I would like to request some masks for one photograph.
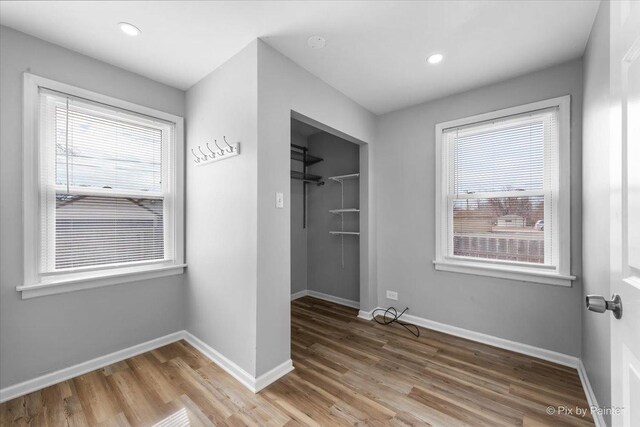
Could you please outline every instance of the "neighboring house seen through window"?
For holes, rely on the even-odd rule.
[[[437,212],[438,238],[435,263],[437,269],[512,278],[556,284],[570,284],[569,267],[569,191],[568,187],[569,123],[569,98],[565,97],[437,125],[436,136],[439,152]]]

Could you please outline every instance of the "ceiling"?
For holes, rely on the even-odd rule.
[[[587,0],[543,1],[178,1],[17,1],[0,3],[0,23],[7,26],[181,89],[187,89],[258,37],[306,69],[376,114],[383,113],[509,78],[582,56],[599,3]],[[116,24],[122,21],[133,23],[143,31],[139,37],[128,37],[121,33]],[[326,39],[325,49],[310,49],[305,42],[311,35],[320,35]],[[444,53],[445,60],[436,66],[427,64],[426,57],[435,52]]]

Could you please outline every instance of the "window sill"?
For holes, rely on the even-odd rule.
[[[51,295],[114,285],[143,280],[182,274],[187,266],[186,264],[180,264],[178,265],[161,265],[130,268],[126,268],[115,270],[72,275],[62,278],[58,278],[53,281],[42,282],[30,285],[17,286],[16,290],[21,292],[22,299],[28,299],[42,296]]]
[[[435,260],[433,262],[436,270],[465,274],[477,275],[522,281],[551,285],[568,287],[572,287],[572,282],[577,277],[569,275],[562,275],[554,272],[536,271],[531,269],[515,268],[510,266],[492,265],[487,265],[476,263]]]

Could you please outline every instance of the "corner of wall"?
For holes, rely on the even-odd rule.
[[[290,214],[289,210],[290,194],[289,154],[290,122],[292,111],[301,114],[362,141],[370,142],[373,138],[374,116],[356,103],[263,42],[257,40],[258,74],[258,245],[257,366],[257,374],[266,372],[290,357]],[[274,192],[283,192],[285,197],[285,209],[274,209]]]
[[[226,160],[197,167],[189,160],[187,164],[186,215],[187,226],[186,241],[188,269],[186,310],[188,314],[186,321],[187,330],[207,345],[239,367],[250,376],[256,375],[257,241],[258,149],[257,60],[257,42],[253,41],[242,50],[187,91],[187,153],[193,148],[215,139],[220,140],[225,136],[230,143],[239,142],[241,146],[240,155]]]

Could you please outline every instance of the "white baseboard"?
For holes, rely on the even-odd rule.
[[[431,329],[500,348],[531,356],[577,369],[579,358],[550,350],[481,333],[449,325],[411,315],[405,314],[403,317],[407,322]]]
[[[308,296],[335,303],[341,305],[357,309],[359,309],[359,302],[342,298],[327,294],[311,290],[308,290]]]
[[[301,298],[305,296],[310,296],[319,299],[335,303],[341,305],[357,309],[359,309],[360,304],[356,301],[350,300],[319,292],[311,290],[304,290],[291,294],[291,301]]]
[[[290,359],[262,375],[256,378],[248,373],[236,364],[192,334],[186,331],[180,331],[102,356],[10,386],[0,390],[0,403],[41,389],[104,367],[183,339],[232,376],[251,391],[256,393],[293,370],[293,365]],[[598,406],[583,363],[579,358],[548,350],[445,324],[416,316],[404,314],[403,319],[409,323],[430,329],[505,349],[546,360],[577,369],[589,406]],[[301,291],[305,294],[296,297],[292,296],[292,300],[307,295],[355,308],[360,304],[356,302],[312,291]],[[371,321],[373,311],[359,311],[358,317]],[[601,415],[593,414],[597,427],[606,426]]]
[[[591,408],[595,407],[599,407],[598,403],[588,378],[586,370],[582,360],[579,360],[577,369],[588,403]],[[592,414],[596,427],[606,427],[606,424],[602,414],[592,412]]]
[[[249,373],[232,361],[189,332],[186,332],[185,340],[209,359],[228,373],[246,387],[255,393],[255,377]]]
[[[500,348],[535,357],[569,367],[576,369],[582,384],[588,403],[590,407],[599,407],[598,403],[588,378],[586,370],[581,359],[577,357],[505,339],[449,325],[412,315],[405,314],[401,318],[408,323],[478,342]],[[606,427],[606,424],[601,414],[596,413],[592,413],[595,423],[597,427]],[[375,309],[368,312],[360,311],[358,317],[365,319],[372,319],[372,314]]]
[[[256,378],[245,371],[233,362],[192,334],[183,330],[139,344],[56,371],[4,388],[0,390],[0,403],[4,402],[87,373],[172,343],[183,339],[253,392],[257,392],[274,382],[294,369],[291,359],[288,360],[264,374]]]
[[[255,392],[258,392],[269,385],[273,383],[290,372],[294,370],[294,367],[291,358],[283,363],[277,366],[271,370],[261,375],[255,379],[255,384],[254,386]]]
[[[189,332],[186,332],[185,340],[191,345],[224,370],[246,387],[253,392],[256,393],[288,373],[294,369],[291,359],[288,360],[264,374],[256,378],[235,363],[207,344]]]
[[[102,356],[87,361],[43,375],[39,377],[10,386],[0,390],[0,403],[7,401],[12,399],[70,379],[138,355],[180,340],[185,338],[185,331],[179,331],[143,343]]]
[[[301,298],[308,295],[308,291],[306,290],[302,290],[291,294],[291,301]]]
[[[359,303],[355,301],[345,299],[333,296],[315,291],[306,290],[302,290],[295,293],[291,294],[291,301],[301,298],[305,296],[311,296],[320,299],[336,303],[342,305],[350,307],[359,309]],[[372,311],[368,311],[359,310],[358,317],[367,320],[373,320]]]
[[[478,342],[545,360],[569,367],[578,369],[581,364],[581,360],[577,357],[554,351],[533,346],[462,328],[442,323],[417,316],[405,314],[401,317],[405,322],[429,329]],[[360,311],[358,317],[370,321],[373,317],[373,312],[377,310],[381,310],[381,314],[386,309],[379,307],[370,311]]]
[[[576,369],[582,384],[588,403],[590,407],[599,407],[598,403],[588,378],[586,370],[581,359],[577,357],[521,343],[504,339],[489,335],[445,324],[416,316],[406,314],[401,318],[409,323],[448,334],[504,349],[550,361],[558,364]],[[601,414],[596,413],[592,413],[596,427],[606,427],[606,424]],[[358,317],[365,319],[372,319],[372,314],[375,309],[368,312],[360,311]]]
[[[372,320],[373,318],[373,311],[375,310],[367,311],[359,310],[358,315],[359,318],[366,320]]]
[[[527,355],[577,369],[580,358],[577,357],[530,345],[505,339],[490,335],[438,322],[424,318],[408,314],[404,314],[402,318],[405,322],[426,328],[489,345]],[[364,317],[378,309],[384,311],[384,308],[379,307],[369,312],[363,312]]]

